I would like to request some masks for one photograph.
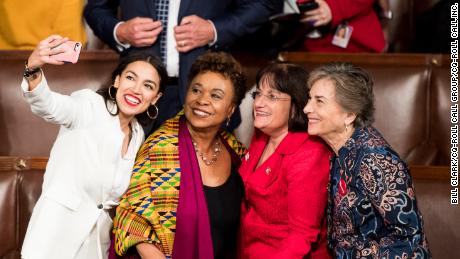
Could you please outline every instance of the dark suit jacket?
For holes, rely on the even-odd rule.
[[[227,50],[231,44],[244,35],[252,33],[262,25],[272,15],[282,11],[283,0],[181,0],[178,18],[178,25],[184,16],[192,15],[196,15],[202,18],[211,20],[215,25],[217,32],[217,42],[212,48],[219,50]],[[113,36],[113,31],[115,26],[120,20],[125,21],[137,17],[150,17],[156,20],[156,15],[155,0],[88,0],[87,4],[84,10],[84,15],[89,25],[93,30],[95,34],[111,47],[116,50],[116,43]],[[185,90],[187,83],[187,75],[190,68],[195,59],[210,47],[204,46],[179,55],[179,96],[181,105],[183,103],[185,95]],[[131,48],[127,51],[150,51],[158,56],[160,55],[159,40],[152,47],[144,48]],[[120,7],[121,15],[121,19],[117,19],[117,8]]]

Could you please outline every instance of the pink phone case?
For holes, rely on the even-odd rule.
[[[63,51],[65,52],[55,55],[51,56],[51,58],[56,59],[54,60],[72,63],[76,63],[78,60],[82,45],[80,42],[70,41],[68,41],[64,43],[56,47],[56,48],[65,50]]]

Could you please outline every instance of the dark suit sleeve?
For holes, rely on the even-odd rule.
[[[283,0],[237,0],[234,4],[234,8],[226,15],[225,15],[211,19],[216,28],[217,34],[217,40],[216,44],[221,47],[230,45],[238,39],[245,35],[255,32],[263,23],[267,22],[270,16],[282,12],[283,4]]]
[[[119,0],[88,0],[86,5],[84,9],[84,16],[88,24],[94,32],[97,37],[98,37],[112,48],[116,50],[116,42],[113,36],[113,31],[116,24],[121,21],[117,17],[117,12],[119,4]]]

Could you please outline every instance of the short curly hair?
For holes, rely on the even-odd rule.
[[[224,76],[224,78],[229,79],[233,85],[234,93],[233,103],[237,106],[240,104],[245,95],[246,89],[246,77],[243,72],[242,67],[239,62],[235,60],[233,56],[227,53],[223,52],[208,52],[196,58],[197,59],[193,64],[188,75],[188,87],[197,75],[202,74],[206,72],[212,72],[220,74]]]
[[[375,109],[374,104],[373,81],[369,74],[363,69],[350,63],[336,62],[323,65],[311,71],[308,83],[308,89],[311,89],[314,83],[322,79],[330,80],[334,84],[335,88],[337,102],[345,111],[354,113],[356,114],[356,118],[353,123],[354,127],[370,126],[374,120],[374,113]]]

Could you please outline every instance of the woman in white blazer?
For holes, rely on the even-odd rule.
[[[55,56],[64,52],[58,47],[69,40],[58,36],[51,36],[41,42],[28,58],[21,87],[26,100],[30,104],[32,112],[50,122],[61,125],[59,133],[51,151],[44,178],[41,195],[33,211],[21,252],[23,258],[27,259],[82,258],[86,259],[99,258],[107,258],[112,224],[108,210],[117,205],[120,197],[127,189],[136,153],[144,140],[144,133],[140,123],[142,119],[154,119],[159,112],[155,105],[164,90],[163,81],[166,77],[166,71],[158,58],[144,54],[137,54],[122,58],[112,75],[112,84],[95,92],[88,89],[76,91],[69,96],[56,93],[50,90],[41,68],[45,64],[64,64]]]

